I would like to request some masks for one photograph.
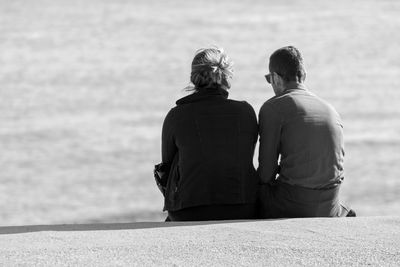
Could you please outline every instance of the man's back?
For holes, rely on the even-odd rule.
[[[279,172],[279,180],[285,183],[313,189],[329,188],[340,183],[343,178],[343,162],[344,156],[342,124],[339,116],[332,106],[318,97],[303,88],[289,89],[282,95],[274,97],[264,103],[260,111],[260,142],[264,145],[260,150],[260,160],[259,173],[264,183],[273,180],[277,172]],[[278,168],[276,161],[276,155],[280,153],[280,163]]]
[[[259,114],[259,131],[260,137],[258,173],[262,183],[259,193],[259,218],[324,217],[332,217],[355,216],[354,212],[342,204],[339,199],[340,184],[343,178],[343,163],[344,157],[342,123],[339,116],[332,106],[307,90],[304,84],[306,76],[302,55],[298,49],[292,46],[286,46],[277,50],[270,56],[269,65],[269,73],[264,76],[274,91],[275,96],[264,103]]]

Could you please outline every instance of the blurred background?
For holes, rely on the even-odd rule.
[[[235,63],[235,74],[229,97],[248,101],[257,112],[264,101],[273,96],[272,90],[265,80],[269,55],[280,46],[294,45],[302,51],[308,73],[306,83],[309,89],[334,105],[344,121],[346,150],[345,179],[341,193],[342,199],[354,208],[360,216],[398,215],[400,211],[400,52],[400,2],[387,0],[330,1],[326,0],[236,1],[134,0],[12,0],[0,0],[0,225],[110,222],[161,221],[166,216],[162,213],[163,199],[154,182],[152,171],[155,164],[160,162],[161,128],[164,117],[177,99],[188,94],[183,89],[188,85],[191,61],[197,49],[215,44],[223,47]],[[257,151],[254,162],[257,167]]]

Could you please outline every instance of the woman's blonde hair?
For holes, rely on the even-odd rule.
[[[193,90],[198,91],[204,89],[213,88],[217,89],[219,88],[227,90],[231,87],[230,80],[233,76],[233,63],[225,53],[223,49],[216,47],[211,48],[204,48],[197,51],[195,56],[192,62],[192,67],[190,80],[193,85],[186,88],[189,90]]]

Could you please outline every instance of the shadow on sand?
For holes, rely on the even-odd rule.
[[[194,226],[203,225],[218,224],[222,224],[244,222],[250,222],[255,220],[233,220],[231,221],[203,221],[181,222],[145,222],[123,223],[104,223],[82,224],[70,224],[48,225],[37,225],[15,226],[8,226],[0,227],[0,235],[11,234],[15,234],[32,232],[49,231],[89,231],[112,230],[132,230],[137,229],[156,228],[173,227]]]

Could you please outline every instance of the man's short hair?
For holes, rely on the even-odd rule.
[[[305,70],[303,62],[303,58],[299,50],[293,46],[287,46],[279,49],[274,52],[270,57],[269,63],[269,67],[270,73],[275,72],[280,76],[286,81],[298,81],[302,82],[305,78]]]

